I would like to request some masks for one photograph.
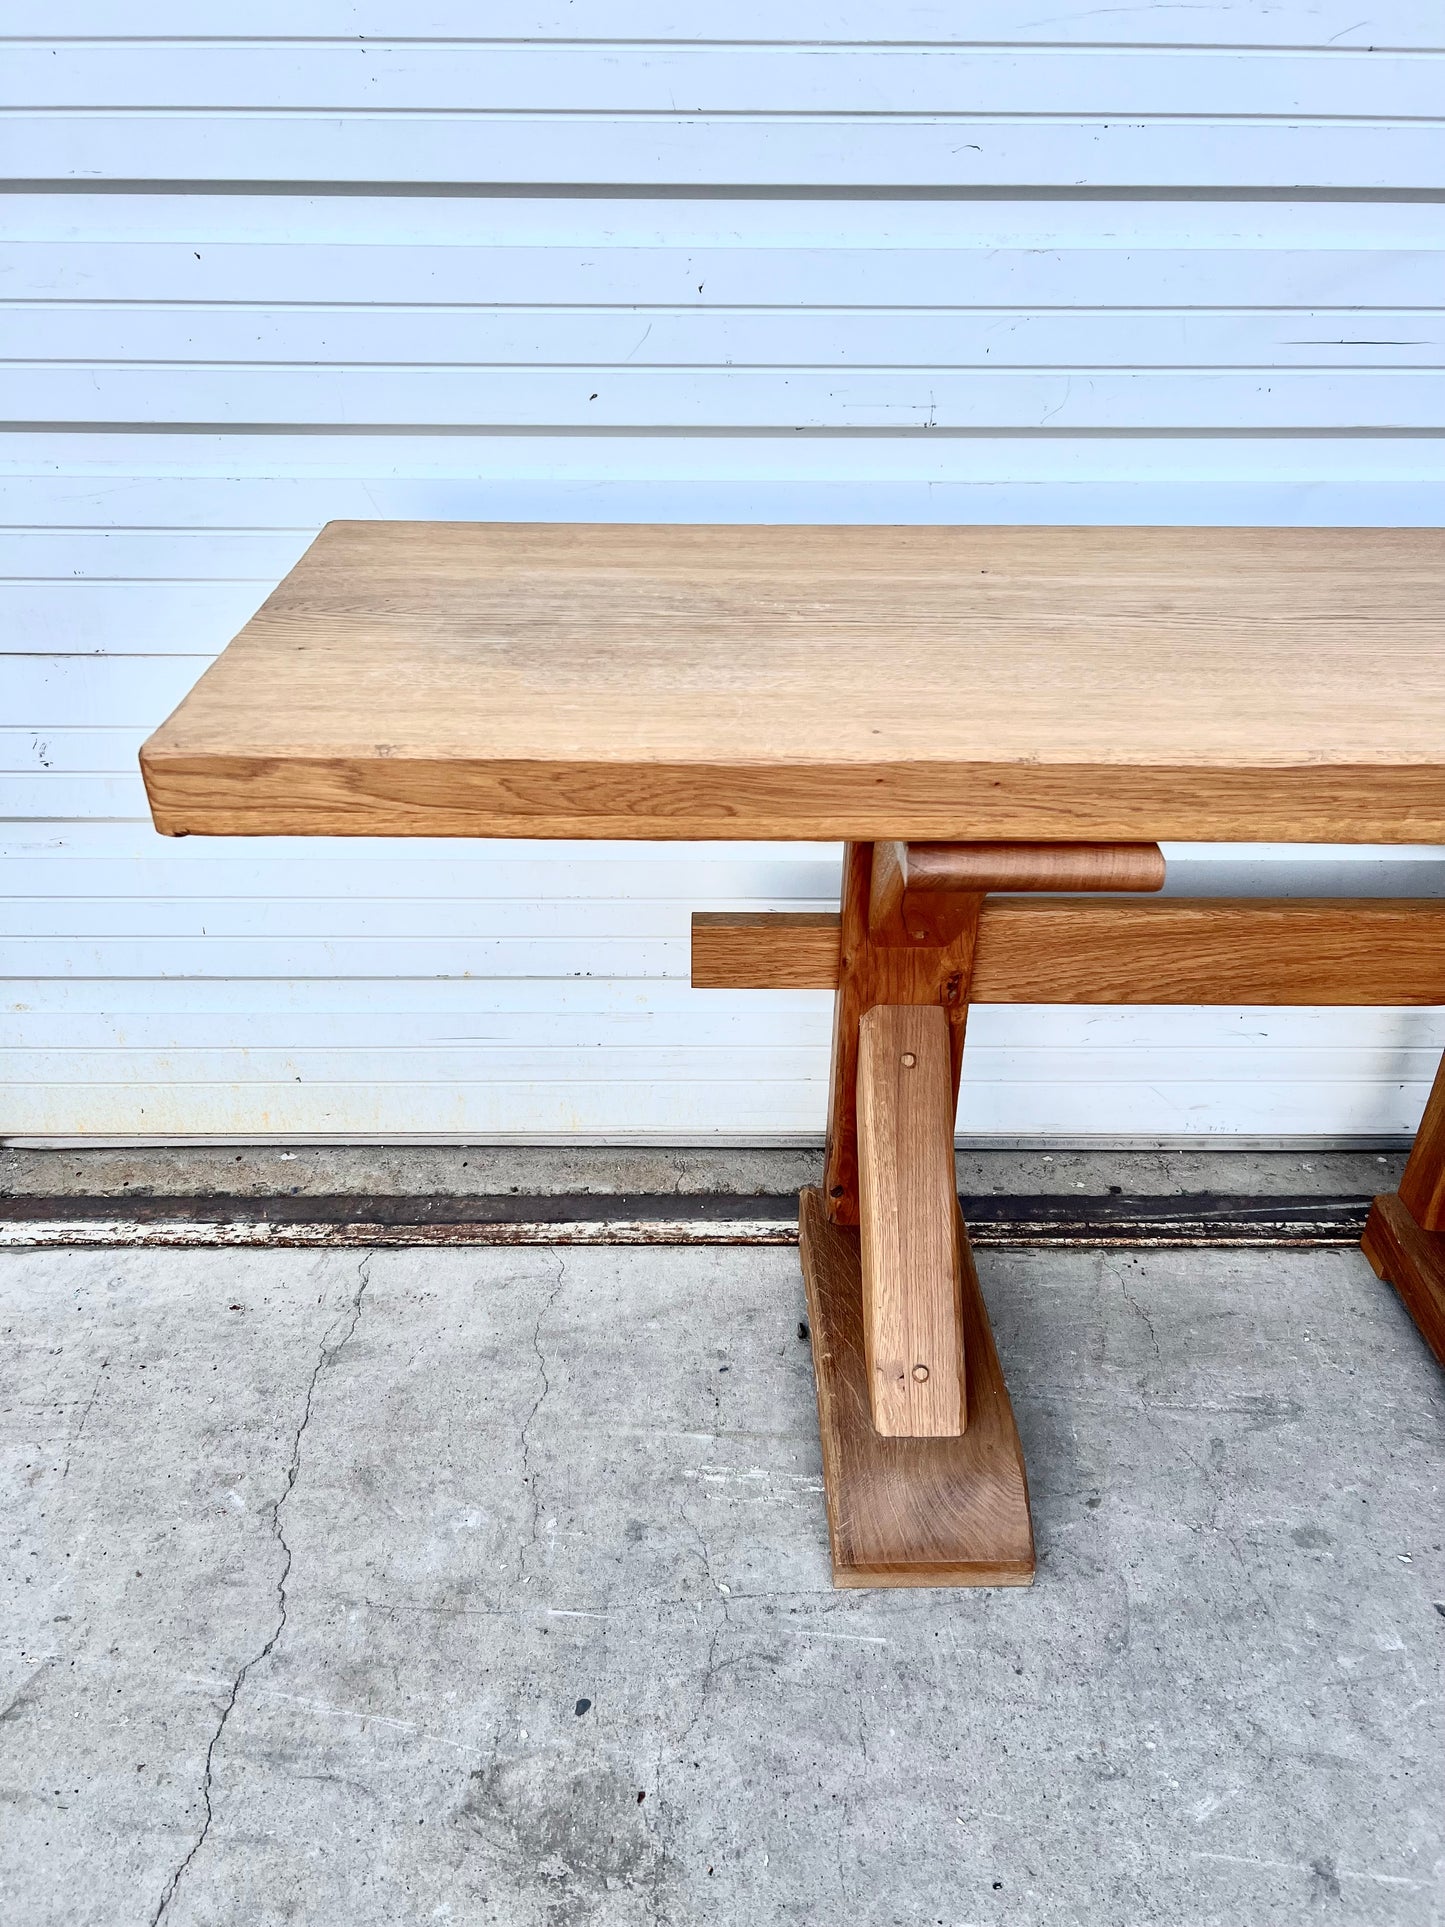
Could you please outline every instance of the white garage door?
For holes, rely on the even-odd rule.
[[[420,0],[8,1],[0,171],[15,187],[3,209],[0,758],[7,874],[1,1131],[23,1136],[304,1135],[765,1139],[821,1132],[828,998],[691,993],[686,984],[690,909],[824,904],[836,892],[831,848],[164,841],[148,829],[135,749],[329,517],[1420,524],[1444,521],[1445,18],[1436,0],[1300,0],[1100,9],[1093,0],[941,5],[742,0],[712,11],[665,0]],[[992,1009],[973,1020],[960,1127],[966,1135],[1386,1134],[1412,1127],[1445,1032],[1435,1012]],[[1174,851],[1176,889],[1440,890],[1445,851]]]

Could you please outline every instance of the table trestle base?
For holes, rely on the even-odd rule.
[[[851,843],[847,846],[840,914],[698,915],[693,920],[693,985],[706,988],[833,987],[835,1006],[824,1187],[801,1194],[801,1245],[812,1332],[834,1576],[839,1586],[1028,1584],[1034,1561],[1023,1460],[954,1189],[952,1132],[970,1002],[1404,1005],[1445,1003],[1445,903],[1422,900],[1146,900],[1164,881],[1157,845],[941,844]],[[1393,1284],[1438,1359],[1445,1364],[1445,1067],[1441,1068],[1399,1194],[1375,1200],[1362,1247],[1378,1275]]]

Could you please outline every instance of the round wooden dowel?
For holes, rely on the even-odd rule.
[[[1032,891],[1098,891],[1153,892],[1163,887],[1166,862],[1158,844],[1089,843],[1073,844],[1033,843],[910,843],[906,846],[906,891],[978,893]]]

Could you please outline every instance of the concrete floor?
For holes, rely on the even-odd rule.
[[[829,1588],[810,1366],[790,1249],[308,1252],[13,1252],[0,1259],[0,1801],[0,1916],[20,1927],[205,1923],[366,1927],[428,1921],[522,1927],[1041,1924],[1265,1927],[1314,1920],[1408,1927],[1445,1920],[1445,1585],[1441,1376],[1395,1299],[1354,1252],[983,1253],[979,1262],[1030,1463],[1041,1564],[1032,1592],[836,1593]]]

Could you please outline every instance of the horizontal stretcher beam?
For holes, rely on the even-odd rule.
[[[1406,899],[1134,899],[999,896],[983,900],[969,999],[971,1003],[1406,1005],[1445,1005],[1445,901]],[[769,989],[836,988],[839,962],[839,916],[835,913],[696,913],[692,923],[692,984],[698,988]]]

